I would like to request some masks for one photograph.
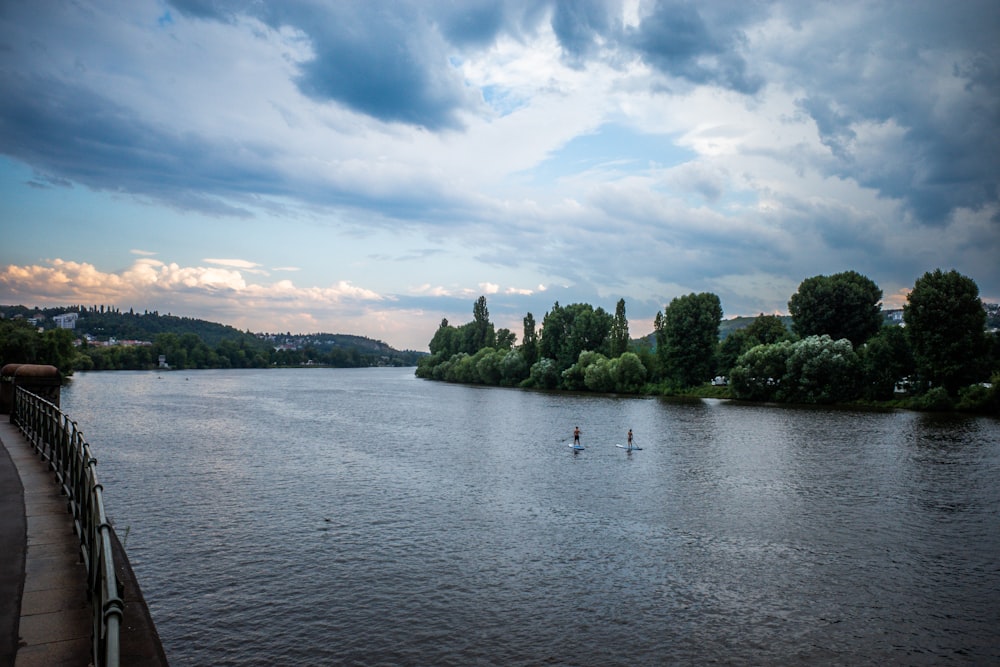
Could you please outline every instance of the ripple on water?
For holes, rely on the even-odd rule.
[[[63,395],[63,408],[80,423],[98,456],[109,510],[120,532],[128,526],[128,549],[172,664],[658,665],[663,664],[986,664],[1000,662],[999,484],[1000,427],[994,419],[933,418],[907,413],[832,411],[553,394],[429,383],[412,378],[412,369],[317,370],[174,373],[79,374]],[[613,446],[632,427],[644,451],[629,454]],[[564,446],[578,424],[588,449],[575,455]]]

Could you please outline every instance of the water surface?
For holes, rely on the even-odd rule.
[[[109,513],[130,555],[172,665],[337,665],[997,664],[1000,652],[1000,422],[985,418],[742,405],[723,401],[676,402],[461,386],[417,380],[410,369],[308,369],[298,370],[78,373],[62,394],[62,408],[78,422],[96,452]],[[629,453],[615,447],[631,427],[642,451]],[[578,424],[586,450],[576,453],[566,446]]]

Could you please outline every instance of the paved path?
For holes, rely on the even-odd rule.
[[[86,570],[79,556],[79,541],[73,530],[66,498],[61,495],[53,474],[6,415],[0,415],[0,667],[65,667],[90,665],[92,613],[86,590]],[[168,662],[157,631],[124,548],[112,528],[111,535],[116,574],[120,583],[124,605],[120,639],[120,664],[124,667],[166,667]]]
[[[4,416],[0,420],[0,445],[6,452],[0,456],[0,500],[7,530],[0,530],[0,537],[3,541],[3,562],[0,566],[0,599],[11,601],[20,600],[18,617],[8,610],[1,617],[4,644],[0,644],[0,656],[16,667],[35,667],[87,666],[90,662],[92,613],[86,592],[86,570],[79,556],[79,541],[73,531],[65,497],[60,494],[53,475],[16,428]],[[19,484],[23,500],[22,529],[18,535],[17,516],[22,510],[17,500]],[[10,636],[17,638],[16,657],[10,658]],[[23,579],[16,570],[22,566]]]

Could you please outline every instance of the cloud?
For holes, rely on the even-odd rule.
[[[207,263],[241,269],[257,269],[261,264],[245,260],[235,259],[206,259],[202,260]]]
[[[750,18],[744,8],[750,3],[713,3],[717,7],[673,0],[658,0],[636,28],[629,30],[627,37],[628,43],[644,60],[663,73],[696,84],[715,84],[746,94],[754,94],[763,86],[763,78],[751,72],[746,58],[741,53],[744,49],[744,37],[737,21],[746,21]]]
[[[271,313],[289,310],[330,309],[336,307],[353,308],[352,304],[384,301],[390,298],[342,279],[326,287],[299,287],[287,279],[270,284],[248,282],[241,271],[214,267],[185,267],[152,259],[138,259],[128,268],[119,272],[104,272],[89,263],[53,259],[45,264],[24,266],[8,265],[0,273],[0,287],[5,298],[45,305],[66,305],[95,302],[120,305],[130,304],[150,309],[164,310],[158,304],[175,304],[183,298],[196,312],[217,314],[212,319],[225,314],[232,315],[241,309],[251,307],[263,313]]]
[[[223,304],[234,318],[261,304],[279,321],[310,322],[305,313],[341,312],[342,303],[375,304],[383,324],[397,311],[439,322],[442,311],[467,317],[472,300],[488,292],[493,312],[509,318],[559,302],[586,301],[609,308],[622,296],[638,317],[682,293],[718,289],[727,313],[771,312],[788,304],[788,287],[811,275],[854,269],[873,277],[887,294],[906,288],[926,269],[956,267],[979,280],[984,296],[999,295],[1000,197],[995,155],[1000,154],[1000,18],[992,1],[890,3],[694,2],[634,0],[316,3],[304,0],[65,3],[8,3],[0,14],[0,137],[2,188],[7,277],[18,290],[38,279],[37,295],[63,293],[88,303],[133,294]],[[148,246],[179,264],[132,264],[127,272],[106,271],[123,253],[152,258]],[[86,258],[92,262],[39,264],[37,256]],[[295,270],[304,288],[265,275]]]

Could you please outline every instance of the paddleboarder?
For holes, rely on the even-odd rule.
[[[631,450],[633,445],[633,433],[632,429],[629,429],[627,436],[628,450]]]
[[[580,444],[580,430],[578,426],[574,428],[574,446],[579,446]]]

